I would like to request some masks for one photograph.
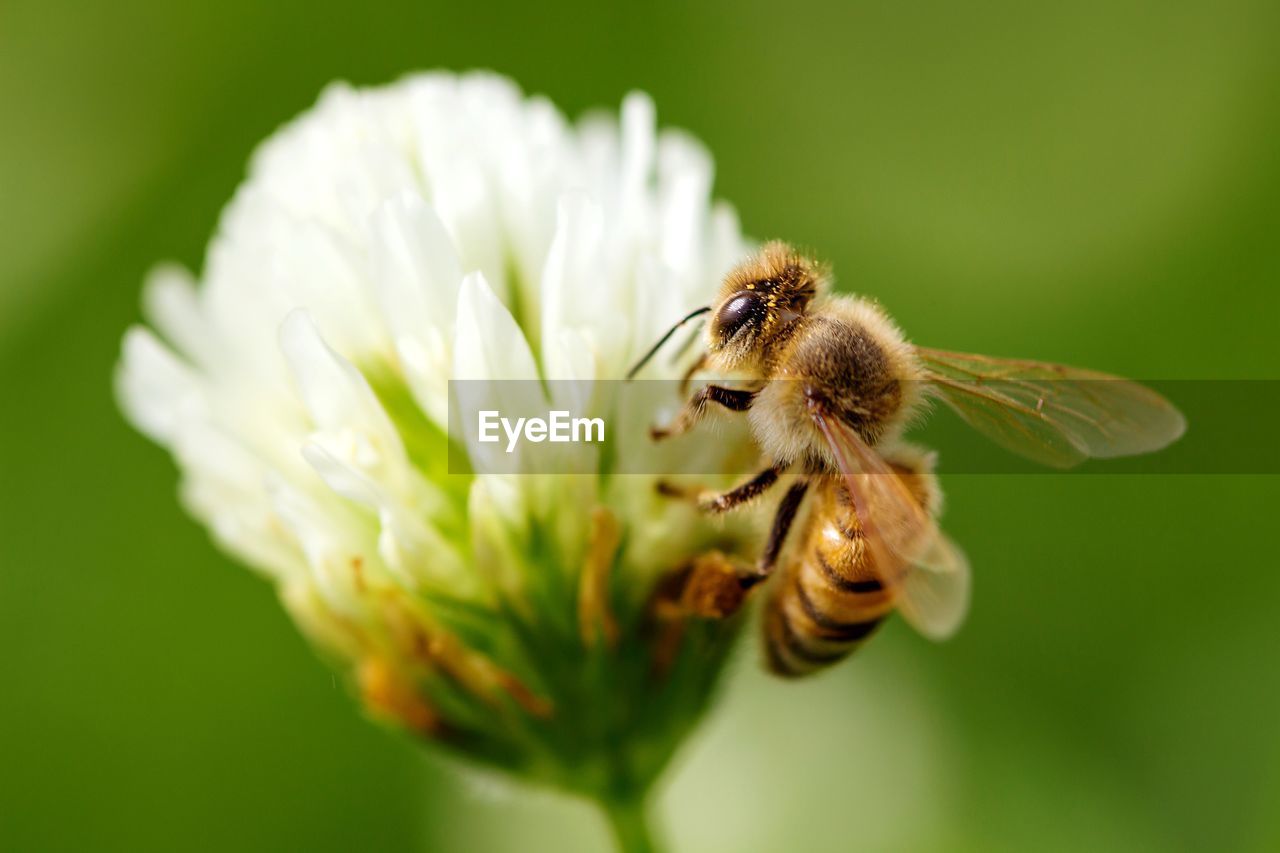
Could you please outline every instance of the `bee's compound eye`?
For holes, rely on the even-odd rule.
[[[728,300],[717,312],[715,320],[715,331],[721,340],[726,341],[730,338],[740,329],[759,314],[760,300],[759,295],[749,292],[740,292]]]

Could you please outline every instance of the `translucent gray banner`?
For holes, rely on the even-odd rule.
[[[997,381],[949,381],[946,390],[929,381],[897,389],[904,399],[926,399],[905,435],[906,441],[938,451],[938,472],[962,474],[1280,474],[1280,453],[1275,436],[1280,417],[1280,380],[1150,380],[1140,383],[1156,393],[1127,408],[1132,384],[1108,380],[1037,380],[1033,383],[1013,378]],[[669,426],[705,380],[688,385],[666,380],[520,381],[450,381],[449,473],[658,475],[756,473],[764,457],[753,440],[750,421],[764,414],[734,411],[709,401],[704,416],[686,433],[657,441],[650,428]],[[1160,396],[1182,413],[1186,433],[1159,451],[1115,458],[1086,458],[1066,470],[1026,459],[1005,447],[1078,440],[1124,452],[1126,434],[1169,427],[1150,421],[1151,405],[1161,405]],[[797,387],[777,396],[803,402],[805,389]],[[775,405],[772,393],[751,399],[750,406]],[[729,381],[715,383],[745,393],[753,387]]]

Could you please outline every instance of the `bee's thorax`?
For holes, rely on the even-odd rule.
[[[796,463],[807,469],[830,469],[834,466],[825,440],[809,414],[811,401],[820,401],[828,410],[854,428],[865,441],[873,446],[898,437],[920,402],[920,371],[909,345],[879,309],[865,301],[849,297],[836,297],[818,302],[808,314],[795,322],[787,334],[761,353],[758,377],[765,383],[750,414],[753,431],[764,453],[776,462]]]

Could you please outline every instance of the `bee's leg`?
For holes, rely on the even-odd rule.
[[[708,354],[704,351],[699,357],[689,368],[683,375],[679,384],[679,392],[681,396],[687,395],[689,384],[691,383],[693,376],[705,366],[708,360]]]
[[[704,512],[717,514],[731,510],[753,500],[775,484],[786,467],[774,465],[761,471],[745,482],[725,492],[721,492],[699,487],[687,487],[678,485],[666,480],[659,480],[655,486],[660,495],[671,498],[692,501]]]
[[[650,611],[657,625],[654,652],[655,671],[662,673],[669,669],[678,653],[687,621],[691,618],[726,618],[738,612],[752,589],[772,573],[808,488],[808,481],[801,480],[790,487],[778,506],[766,545],[756,566],[748,567],[715,550],[695,558],[690,564],[666,576],[654,594]]]
[[[660,675],[668,671],[678,655],[687,625],[691,619],[723,619],[733,616],[741,609],[746,596],[753,583],[751,569],[719,551],[711,551],[696,557],[693,561],[666,575],[659,584],[650,603],[650,615],[652,620],[654,671]]]
[[[712,402],[732,411],[739,412],[747,411],[751,407],[757,392],[749,390],[731,388],[715,385],[706,385],[691,397],[674,421],[666,427],[650,427],[650,435],[655,441],[684,433],[694,426],[704,413],[708,402]]]
[[[745,482],[725,492],[717,492],[709,490],[702,490],[696,494],[695,500],[699,508],[705,512],[716,514],[723,513],[743,505],[760,496],[777,482],[780,474],[786,469],[782,466],[775,465],[764,469]]]
[[[743,580],[751,587],[767,578],[774,569],[783,546],[807,491],[808,481],[801,480],[791,486],[780,502],[776,511],[769,535],[756,567],[755,574]]]
[[[725,618],[739,611],[747,591],[753,583],[750,579],[753,574],[751,569],[718,550],[713,550],[698,556],[691,562],[672,574],[659,586],[652,603],[652,611],[659,619],[681,619],[689,617],[710,618]]]

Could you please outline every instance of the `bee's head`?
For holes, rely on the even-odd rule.
[[[784,243],[775,241],[765,245],[759,253],[730,272],[722,285],[720,296],[708,327],[708,349],[732,365],[739,366],[759,358],[772,345],[789,336],[806,312],[811,301],[826,285],[825,270]]]

